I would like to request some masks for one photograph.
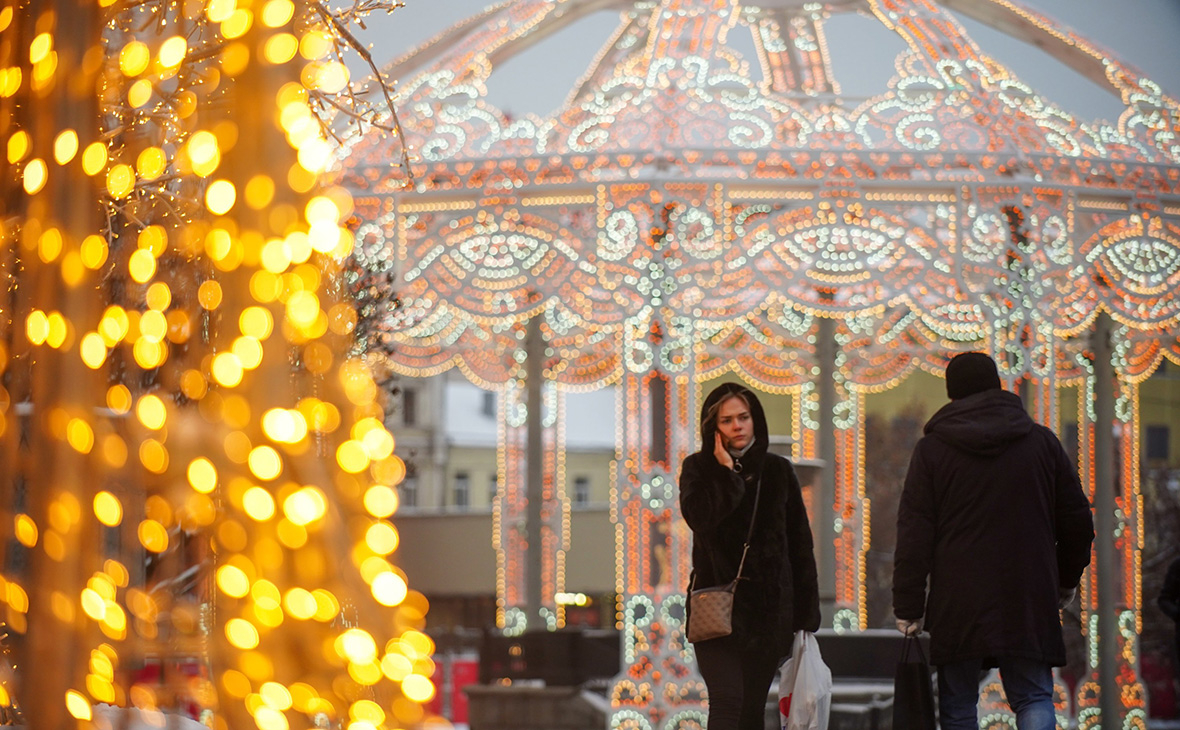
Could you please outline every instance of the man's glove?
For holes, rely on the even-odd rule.
[[[1058,609],[1064,609],[1073,602],[1076,597],[1078,588],[1077,586],[1070,588],[1058,588]]]
[[[920,634],[923,626],[923,618],[912,620],[897,619],[896,624],[897,628],[902,634],[907,636]]]

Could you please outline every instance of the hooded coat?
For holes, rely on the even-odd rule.
[[[1089,560],[1094,533],[1090,504],[1081,488],[1076,471],[1054,433],[1030,419],[1019,396],[999,389],[990,389],[948,403],[929,420],[912,456],[899,507],[893,590],[894,611],[898,619],[922,619],[931,636],[931,663],[940,665],[978,658],[993,667],[997,657],[1018,657],[1060,666],[1067,662],[1057,603],[1059,589],[1076,587]]]
[[[735,578],[753,514],[757,480],[761,475],[761,490],[750,548],[735,595],[733,614],[733,636],[743,650],[789,655],[795,630],[816,631],[820,624],[817,577],[812,537],[798,479],[788,459],[768,452],[768,428],[763,408],[754,393],[739,385],[727,382],[708,394],[701,411],[701,449],[685,458],[679,480],[681,512],[693,533],[692,564],[694,585],[690,580],[690,589],[728,584]],[[755,440],[740,459],[740,473],[721,465],[714,454],[716,422],[706,422],[706,415],[714,404],[731,394],[740,393],[749,403]]]

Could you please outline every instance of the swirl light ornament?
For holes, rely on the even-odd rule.
[[[380,266],[396,268],[403,307],[378,324],[380,342],[394,370],[422,376],[457,366],[481,385],[519,384],[527,322],[537,317],[547,346],[543,372],[563,389],[620,386],[617,566],[627,665],[614,694],[614,727],[692,728],[697,694],[643,689],[675,681],[659,666],[688,660],[676,611],[661,612],[688,582],[688,538],[682,529],[667,532],[672,579],[653,571],[650,525],[665,517],[678,525],[675,499],[653,505],[641,491],[656,478],[674,481],[678,461],[693,449],[699,382],[732,372],[762,389],[794,395],[797,457],[818,457],[827,432],[835,484],[812,521],[836,551],[826,557],[840,627],[864,628],[863,570],[869,531],[861,461],[864,394],[892,388],[917,368],[940,374],[949,355],[967,349],[993,352],[1009,385],[1022,387],[1038,420],[1056,424],[1062,384],[1094,392],[1095,370],[1089,338],[1096,321],[1115,320],[1119,426],[1137,424],[1137,385],[1166,357],[1178,362],[1176,285],[1180,272],[1180,105],[1143,74],[1058,24],[1010,0],[546,0],[523,0],[493,7],[431,40],[386,69],[405,80],[406,133],[423,166],[416,191],[396,191],[380,170],[398,151],[381,140],[352,136],[340,153],[339,178],[356,196],[355,224],[381,227]],[[538,39],[604,8],[619,11],[619,24],[563,105],[551,114],[513,119],[484,99],[494,68]],[[1079,120],[1040,95],[972,41],[951,9],[1035,44],[1122,99],[1125,109],[1113,124]],[[906,43],[887,87],[862,102],[844,98],[831,71],[824,25],[844,12],[870,16]],[[1135,439],[1122,439],[1122,484],[1136,485],[1113,498],[1121,528],[1101,537],[1115,544],[1119,610],[1139,611],[1135,577],[1141,528]],[[1097,411],[1080,398],[1081,471],[1092,493]],[[1117,673],[1121,711],[1128,718],[1141,710],[1133,644]],[[1084,727],[1096,726],[1096,693],[1079,694]],[[756,56],[744,57],[730,42],[741,33],[752,39]],[[1087,613],[1097,608],[1093,576],[1082,588]]]

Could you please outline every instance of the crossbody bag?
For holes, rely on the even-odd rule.
[[[734,597],[737,585],[741,578],[745,560],[750,546],[760,497],[761,479],[760,474],[757,484],[753,511],[739,566],[734,580],[727,584],[695,589],[696,577],[695,572],[689,594],[689,603],[688,642],[695,643],[726,636],[732,633],[732,620]]]

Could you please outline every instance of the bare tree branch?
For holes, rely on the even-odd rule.
[[[384,97],[393,125],[393,130],[397,135],[401,147],[402,159],[402,164],[408,179],[408,183],[413,181],[413,172],[410,162],[408,147],[389,88],[382,78],[379,70],[370,53],[363,45],[348,29],[321,1],[315,0],[311,5],[321,17],[332,26],[340,38],[344,40],[353,50],[357,52],[373,72],[373,76]]]

